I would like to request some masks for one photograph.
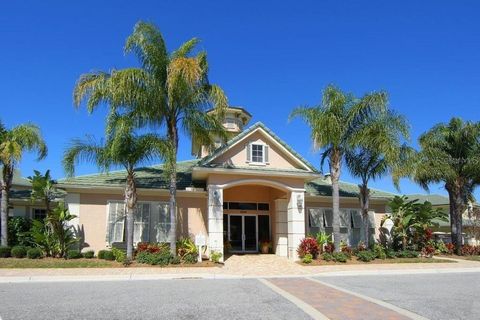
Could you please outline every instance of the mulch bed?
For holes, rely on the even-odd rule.
[[[455,263],[455,261],[444,259],[422,258],[407,258],[381,259],[376,259],[372,261],[368,262],[364,262],[357,259],[354,255],[351,259],[344,263],[340,262],[330,261],[326,261],[320,258],[314,260],[309,264],[305,264],[300,261],[297,263],[303,266],[315,266],[338,265],[346,265],[367,264],[388,264],[411,263]]]

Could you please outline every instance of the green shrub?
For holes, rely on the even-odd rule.
[[[30,229],[32,224],[30,219],[23,217],[9,217],[7,225],[8,231],[8,236],[9,244],[12,246],[20,245],[25,247],[31,243],[31,238],[29,234]]]
[[[349,258],[346,253],[340,252],[335,252],[331,254],[333,255],[332,256],[334,261],[339,262],[346,263]]]
[[[112,250],[111,251],[114,257],[114,260],[118,262],[123,263],[127,260],[126,257],[126,252],[120,249],[116,248],[112,248]]]
[[[372,246],[373,252],[375,253],[375,257],[378,259],[382,259],[383,260],[387,258],[385,251],[385,250],[380,244],[376,243],[375,242]]]
[[[389,259],[394,259],[396,256],[396,252],[394,250],[390,249],[386,249],[385,252],[386,258]]]
[[[97,255],[98,259],[109,260],[115,260],[115,258],[112,252],[113,251],[107,250],[100,250]]]
[[[92,250],[88,250],[90,251],[87,251],[83,253],[82,252],[83,257],[87,259],[91,259],[94,258],[94,251]]]
[[[198,262],[198,255],[194,254],[185,254],[182,259],[184,264],[194,264]]]
[[[41,249],[39,248],[31,248],[27,250],[27,257],[30,259],[39,259],[43,257],[43,253]]]
[[[11,256],[15,258],[25,258],[27,254],[27,248],[24,246],[14,246],[11,250]]]
[[[402,258],[417,258],[419,256],[419,252],[412,250],[405,250],[397,252],[397,257]]]
[[[333,255],[330,253],[326,252],[322,254],[322,259],[326,261],[333,261],[334,259]]]
[[[375,252],[369,250],[366,250],[362,251],[358,251],[356,254],[358,260],[365,262],[369,262],[374,260],[376,256]]]
[[[313,259],[313,256],[310,254],[305,254],[305,255],[302,260],[302,261],[304,264],[308,264],[312,263]]]
[[[181,260],[179,256],[175,256],[171,259],[170,263],[174,265],[177,265],[181,263]]]
[[[11,256],[11,247],[5,246],[0,246],[0,258],[7,258]]]
[[[212,261],[212,262],[217,263],[219,262],[221,257],[222,257],[222,253],[214,251],[212,251],[210,255],[210,257]]]
[[[136,257],[136,261],[139,263],[145,264],[156,265],[165,266],[169,264],[174,258],[172,254],[168,252],[156,253],[152,253],[145,251],[141,251],[143,252],[138,253]]]
[[[198,249],[194,242],[189,238],[181,238],[177,241],[176,246],[177,250],[177,254],[181,259],[184,263],[185,261],[185,256],[190,255],[198,256]]]
[[[66,256],[67,259],[77,259],[82,258],[82,255],[79,250],[68,250]]]

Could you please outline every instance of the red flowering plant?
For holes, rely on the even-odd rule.
[[[169,250],[169,244],[167,243],[155,243],[141,242],[137,244],[137,253],[139,252],[143,252],[145,251],[151,253],[158,253],[165,250]]]
[[[467,245],[463,245],[461,249],[461,254],[464,255],[479,255],[480,253],[480,247],[478,246]]]
[[[422,248],[421,253],[422,256],[425,257],[431,258],[435,253],[436,249],[434,248],[436,247],[430,244],[428,244]]]
[[[307,254],[311,254],[313,258],[317,257],[319,253],[319,247],[317,241],[312,237],[305,237],[307,238],[302,239],[299,246],[297,250],[297,252],[300,258],[302,258]]]
[[[333,253],[335,250],[335,246],[333,242],[327,242],[329,243],[325,244],[324,251],[327,253]]]
[[[445,245],[447,249],[447,254],[452,255],[454,253],[455,247],[453,243],[446,243]]]

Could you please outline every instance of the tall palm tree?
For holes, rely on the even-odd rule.
[[[85,99],[90,113],[99,105],[106,102],[113,110],[124,109],[128,110],[136,120],[139,127],[148,127],[165,132],[170,143],[171,149],[166,158],[166,167],[170,184],[169,189],[170,218],[172,223],[169,240],[172,252],[176,252],[176,203],[177,171],[176,166],[180,131],[202,145],[213,146],[216,137],[225,138],[226,134],[222,122],[228,102],[222,88],[208,82],[208,65],[206,52],[193,53],[199,41],[195,38],[186,42],[173,52],[168,52],[162,35],[155,25],[139,21],[135,26],[133,32],[126,41],[125,54],[134,53],[142,66],[138,68],[130,68],[108,72],[95,72],[82,75],[76,85],[74,92],[74,102],[77,107]],[[213,112],[206,114],[206,109],[213,109]]]
[[[35,125],[30,123],[19,125],[8,130],[0,122],[0,163],[2,166],[2,174],[0,178],[1,200],[1,231],[0,229],[1,236],[0,245],[4,246],[8,246],[8,237],[7,226],[9,199],[9,194],[11,187],[15,168],[20,162],[25,152],[37,152],[39,161],[47,156],[47,147],[43,139],[39,128]]]
[[[413,176],[414,180],[427,190],[430,183],[443,183],[449,195],[452,240],[455,245],[456,253],[460,254],[462,242],[462,217],[468,206],[468,202],[473,199],[473,191],[480,183],[480,122],[463,121],[459,118],[452,118],[448,124],[442,123],[438,124],[422,135],[419,140],[421,149],[417,156],[417,162]]]
[[[155,134],[150,133],[141,135],[135,134],[133,126],[133,119],[129,114],[121,115],[114,113],[108,118],[108,127],[106,139],[104,143],[97,143],[91,138],[84,140],[76,139],[72,141],[71,146],[64,152],[63,165],[65,170],[69,176],[74,175],[75,164],[82,161],[95,163],[102,171],[107,171],[114,166],[120,166],[126,169],[126,181],[124,195],[126,207],[126,224],[127,260],[133,259],[133,246],[134,214],[137,203],[137,195],[135,174],[138,166],[142,163],[164,156],[167,152],[169,148],[169,142]]]
[[[370,190],[367,184],[371,181],[385,176],[391,174],[395,185],[398,190],[399,180],[406,170],[405,165],[411,162],[411,158],[415,151],[403,142],[409,138],[409,126],[404,118],[390,110],[370,116],[363,125],[365,128],[362,133],[371,136],[367,139],[362,139],[363,143],[355,148],[347,150],[345,154],[346,165],[352,176],[362,179],[359,185],[359,197],[364,226],[364,233],[363,237],[366,245],[368,248],[370,239],[369,226],[369,216],[368,218],[370,195]]]
[[[329,85],[324,89],[321,104],[311,107],[299,107],[293,110],[289,118],[301,117],[311,129],[311,137],[313,141],[314,149],[322,151],[320,164],[322,168],[327,159],[332,183],[333,219],[332,226],[335,249],[340,251],[340,220],[339,197],[339,182],[342,164],[343,163],[346,151],[363,144],[368,144],[368,140],[372,137],[365,131],[369,128],[363,125],[372,114],[386,110],[387,95],[383,92],[376,92],[364,95],[361,99],[356,98],[351,94],[342,92],[339,88]]]

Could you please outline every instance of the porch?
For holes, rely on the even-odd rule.
[[[228,253],[257,253],[260,249],[260,243],[269,241],[271,245],[270,253],[293,260],[298,260],[296,251],[301,239],[305,237],[305,217],[304,190],[300,188],[293,188],[277,181],[254,179],[243,179],[221,184],[208,184],[208,221],[209,251],[221,252],[223,256]]]

